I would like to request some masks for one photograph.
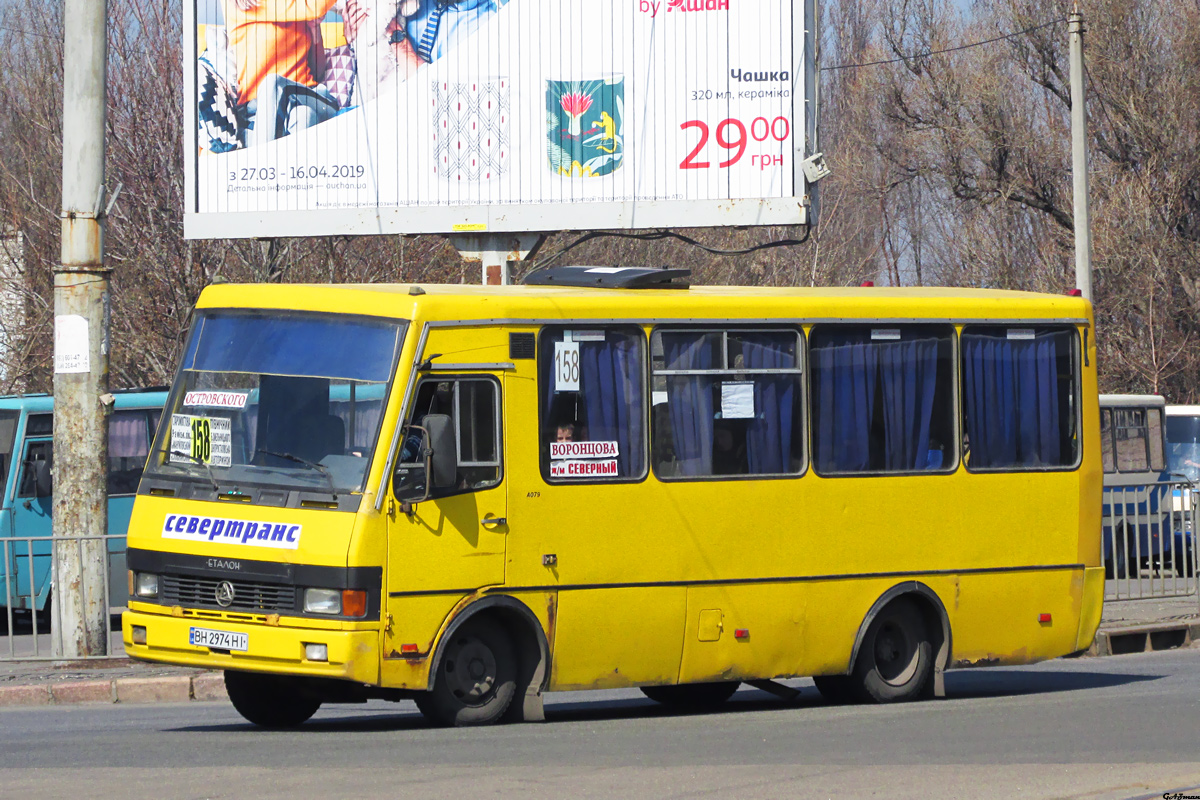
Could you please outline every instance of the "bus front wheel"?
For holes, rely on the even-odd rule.
[[[852,675],[854,687],[864,700],[881,703],[910,701],[919,698],[932,673],[933,665],[933,650],[925,619],[918,608],[911,600],[900,598],[887,605],[871,623],[862,642]]]
[[[468,622],[452,634],[437,669],[432,690],[417,697],[416,704],[425,717],[434,724],[450,726],[486,725],[499,722],[516,695],[517,662],[513,645],[502,627],[479,620]]]
[[[245,719],[258,726],[270,728],[284,728],[298,726],[313,716],[321,705],[321,701],[300,690],[294,682],[285,677],[226,670],[224,676],[226,689],[233,706]]]

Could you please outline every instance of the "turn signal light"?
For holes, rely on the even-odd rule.
[[[366,616],[367,610],[367,605],[366,592],[362,590],[342,590],[342,612],[343,616],[352,617],[362,617]]]

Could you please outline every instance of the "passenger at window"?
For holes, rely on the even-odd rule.
[[[575,441],[575,423],[562,423],[557,426],[556,435],[556,442],[571,442]]]
[[[925,470],[939,470],[943,468],[945,461],[945,457],[943,445],[938,439],[931,437],[927,451],[926,462],[924,466]]]

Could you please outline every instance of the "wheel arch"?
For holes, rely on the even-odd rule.
[[[436,645],[430,663],[427,689],[432,690],[443,658],[446,645],[455,632],[468,623],[482,618],[494,620],[503,626],[510,635],[520,658],[517,689],[520,702],[514,702],[505,716],[505,721],[544,721],[543,694],[550,679],[550,648],[543,628],[536,616],[523,602],[505,594],[484,597],[471,603],[460,610],[445,628]]]
[[[847,672],[852,672],[868,629],[876,617],[892,602],[903,597],[913,598],[925,619],[928,629],[933,634],[933,644],[936,650],[932,680],[932,696],[945,697],[944,673],[950,662],[952,647],[952,633],[946,609],[940,598],[930,587],[919,581],[908,581],[891,587],[876,600],[859,626],[855,639]]]

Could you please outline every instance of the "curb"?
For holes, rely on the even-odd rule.
[[[0,707],[108,703],[132,704],[199,701],[228,701],[223,675],[219,673],[203,673],[197,675],[74,681],[7,686],[0,686]]]
[[[1155,623],[1099,630],[1093,643],[1085,655],[1091,656],[1108,656],[1167,650],[1188,647],[1200,640],[1200,620],[1192,619],[1184,621]]]

